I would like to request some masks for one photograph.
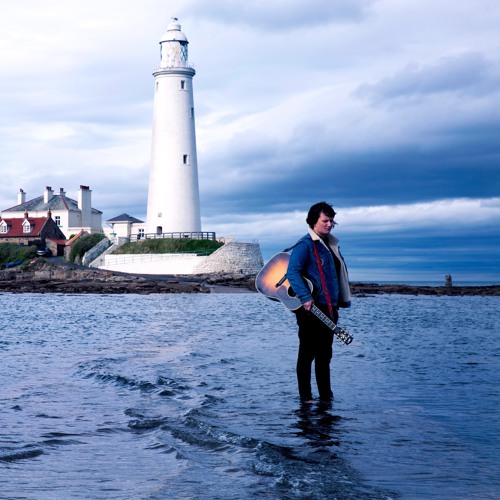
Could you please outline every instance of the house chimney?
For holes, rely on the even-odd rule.
[[[59,195],[61,196],[65,196],[66,192],[65,194],[64,188],[60,188],[60,190]]]
[[[47,186],[46,187],[44,194],[44,203],[46,204],[52,199],[53,195],[53,191],[51,187]]]
[[[22,190],[24,189],[20,189],[19,193],[18,194],[18,205],[25,203],[26,199],[26,193]]]
[[[78,195],[78,208],[81,212],[81,226],[87,228],[91,228],[91,191],[88,186],[80,185],[80,189]]]

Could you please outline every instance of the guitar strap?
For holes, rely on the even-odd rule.
[[[296,246],[298,245],[299,241],[296,242],[296,243],[289,247],[283,250],[282,251],[282,252],[287,253],[291,250]]]
[[[313,242],[313,247],[319,272],[322,285],[325,295],[327,301],[328,309],[331,318],[333,318],[333,310],[331,301],[325,279],[319,254],[317,247],[317,241]]]

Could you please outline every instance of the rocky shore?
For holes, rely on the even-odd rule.
[[[14,268],[0,271],[0,293],[8,292],[15,293],[64,293],[81,294],[85,293],[100,294],[140,294],[163,293],[205,293],[254,291],[254,276],[234,276],[228,275],[214,276],[208,275],[184,276],[180,275],[158,276],[134,275],[65,264],[56,264],[51,261],[36,261],[26,267],[18,266]]]
[[[422,295],[445,296],[500,296],[500,285],[482,286],[416,286],[400,284],[385,284],[363,283],[351,283],[351,291],[352,295],[361,297],[373,295],[384,294]]]
[[[38,260],[25,267],[18,267],[0,271],[0,293],[53,293],[132,294],[171,293],[198,293],[255,292],[254,276],[232,275],[183,275],[153,276],[122,274],[117,272],[86,268],[47,261]],[[500,296],[500,285],[486,286],[416,286],[393,284],[359,283],[351,283],[352,296],[365,297],[381,294],[389,294],[451,296]]]

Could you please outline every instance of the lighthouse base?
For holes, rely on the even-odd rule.
[[[134,274],[157,275],[166,275],[181,274],[185,275],[208,274],[238,274],[247,275],[256,274],[263,268],[263,260],[260,247],[257,243],[241,243],[233,241],[224,245],[209,256],[198,256],[191,254],[133,254],[105,255],[103,263],[97,267],[102,269]]]

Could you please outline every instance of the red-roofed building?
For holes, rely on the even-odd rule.
[[[67,239],[81,230],[85,230],[89,233],[102,233],[102,212],[91,207],[91,191],[88,186],[81,186],[78,195],[78,200],[71,199],[66,194],[62,187],[58,193],[54,192],[50,186],[47,186],[43,195],[27,201],[25,192],[21,189],[18,195],[18,205],[7,209],[2,210],[0,215],[6,219],[23,218],[26,211],[36,217],[43,217],[50,211],[54,220]]]
[[[60,255],[64,250],[65,236],[53,219],[50,212],[44,217],[32,217],[26,212],[23,218],[0,218],[0,243],[13,243],[23,245],[36,245],[39,249],[48,248],[52,250],[53,255]]]

